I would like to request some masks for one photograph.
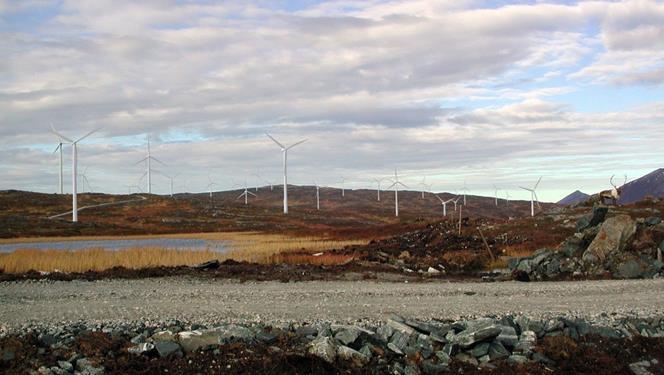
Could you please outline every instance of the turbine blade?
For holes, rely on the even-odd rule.
[[[274,138],[268,133],[266,132],[265,134],[274,142],[280,147],[283,149],[286,149],[283,145]]]
[[[156,161],[164,166],[166,166],[166,164],[160,160],[155,157],[151,156],[150,157],[151,159]]]
[[[542,175],[538,180],[533,189],[533,190],[537,189],[538,186],[542,179]]]
[[[307,141],[307,139],[304,139],[300,141],[293,144],[286,148],[286,150],[288,150],[294,147]]]
[[[82,137],[76,140],[74,143],[77,143],[88,137],[94,133],[100,130],[102,128],[98,128],[91,131]]]
[[[51,127],[51,131],[62,140],[64,140],[70,143],[74,143],[71,139],[59,133],[54,127],[52,123],[50,126]]]
[[[246,194],[244,192],[240,194],[236,199],[236,200],[244,196]]]
[[[436,194],[433,195],[442,203],[445,201]]]
[[[518,187],[524,190],[530,191],[532,192],[533,190],[532,189],[520,186]]]
[[[395,182],[393,183],[389,186],[386,188],[384,189],[388,190],[386,189],[391,189],[393,187],[398,183]]]
[[[134,165],[136,165],[142,162],[143,162],[149,158],[147,156],[142,159],[136,162]]]
[[[52,154],[54,154],[62,147],[62,143],[59,143],[57,147],[55,149]]]
[[[257,195],[249,191],[247,191],[247,193],[255,197],[257,197]]]

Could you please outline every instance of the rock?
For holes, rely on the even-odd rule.
[[[318,334],[318,329],[315,327],[308,325],[304,325],[306,326],[302,326],[298,327],[295,331],[295,335],[296,334],[303,337],[312,336],[317,336]]]
[[[514,348],[514,353],[520,353],[525,354],[530,353],[533,349],[537,339],[537,334],[533,331],[522,331],[518,344]]]
[[[261,331],[256,335],[256,339],[259,341],[269,345],[274,343],[277,341],[278,335],[273,332]]]
[[[473,366],[477,366],[479,363],[477,359],[471,355],[467,353],[460,353],[455,356],[454,357],[455,360],[472,365]]]
[[[491,343],[484,342],[477,345],[470,350],[469,355],[470,353],[473,357],[478,358],[482,357],[488,354]]]
[[[141,334],[134,336],[130,341],[131,343],[138,344],[144,343],[147,338],[147,336],[145,333],[141,333]]]
[[[494,342],[490,344],[489,348],[488,353],[490,360],[496,360],[506,358],[510,356],[510,352],[499,342],[495,341]]]
[[[549,250],[545,248],[544,249],[540,249],[536,251],[533,255],[531,267],[535,267],[537,266],[552,255],[552,251]]]
[[[154,345],[160,357],[167,357],[170,355],[175,355],[182,356],[182,351],[180,345],[174,342],[170,341],[157,341]]]
[[[647,369],[652,365],[649,361],[641,361],[639,362],[631,363],[629,366],[631,372],[635,375],[652,375],[653,373]]]
[[[626,279],[632,279],[639,278],[645,270],[641,263],[637,259],[631,258],[619,264],[615,276]]]
[[[410,337],[410,335],[400,331],[395,331],[387,347],[391,350],[398,354],[403,354],[404,349],[408,346],[408,342]]]
[[[432,267],[429,267],[427,271],[428,274],[438,274],[441,272],[437,269]]]
[[[392,336],[394,332],[394,329],[388,325],[382,325],[378,327],[376,331],[379,338],[385,342],[388,342]]]
[[[416,342],[416,346],[417,350],[421,355],[424,359],[432,357],[433,352],[433,347],[432,343],[427,335],[421,334],[417,336]]]
[[[96,367],[92,366],[89,360],[85,358],[81,358],[76,361],[76,366],[77,370],[81,372],[82,375],[100,375],[104,374],[104,368],[102,367]]]
[[[576,228],[579,233],[584,231],[585,229],[596,226],[603,222],[608,212],[608,207],[599,205],[595,205],[592,210],[590,214],[583,217],[577,222]]]
[[[193,268],[201,270],[212,269],[217,269],[221,266],[219,260],[215,259],[213,260],[208,261],[192,266],[192,268]]]
[[[631,242],[636,232],[636,223],[627,215],[618,215],[608,219],[602,224],[599,232],[582,256],[584,260],[592,262],[602,262],[608,257],[624,250],[627,244]]]
[[[559,247],[560,252],[566,256],[566,257],[581,256],[584,250],[583,243],[583,236],[577,234],[567,238]]]
[[[447,364],[450,360],[450,355],[448,354],[444,351],[439,351],[435,353],[435,354],[439,362]]]
[[[435,375],[443,373],[448,371],[448,369],[447,365],[439,363],[434,363],[430,360],[426,360],[422,362],[421,366],[424,373],[428,375]]]
[[[167,331],[161,331],[154,333],[151,337],[152,340],[156,342],[159,341],[176,341],[177,338],[173,332],[169,330],[165,330]]]
[[[74,367],[70,362],[66,361],[59,361],[57,362],[59,367],[64,370],[67,371],[73,372],[74,371]]]
[[[516,270],[519,271],[526,272],[524,273],[530,274],[532,271],[532,260],[530,259],[523,259],[518,265]]]
[[[555,362],[542,353],[536,352],[532,354],[532,360],[537,363],[541,363],[542,364],[551,366],[555,365]]]
[[[496,341],[507,347],[514,348],[518,343],[519,339],[514,328],[510,326],[501,326],[501,333],[497,336]]]
[[[220,341],[221,332],[213,330],[196,330],[194,331],[184,331],[177,334],[179,344],[181,345],[185,352],[191,352],[211,346],[218,345]]]
[[[514,355],[509,356],[507,360],[508,364],[515,365],[528,363],[528,358],[522,355],[512,354]]]
[[[469,323],[469,326],[455,337],[455,341],[461,348],[467,348],[479,342],[495,338],[497,336],[502,332],[502,328],[494,324],[490,319],[484,320],[482,319]]]
[[[14,360],[15,358],[15,352],[12,350],[8,348],[4,349],[3,348],[2,354],[2,358],[1,358],[3,362],[9,362]]]
[[[419,375],[420,373],[419,369],[416,366],[412,365],[407,365],[403,372],[404,375]]]
[[[308,352],[311,354],[321,358],[326,361],[331,363],[335,361],[337,351],[333,342],[329,337],[320,337],[309,343],[308,348]]]
[[[648,226],[654,226],[660,224],[662,221],[662,219],[658,217],[649,217],[645,219],[645,224]]]
[[[387,320],[387,325],[396,331],[403,333],[409,336],[415,333],[415,330],[409,326],[403,323],[397,321],[391,318]]]
[[[357,351],[349,347],[341,345],[337,349],[337,357],[343,359],[348,360],[362,364],[368,363],[369,358]]]
[[[546,269],[546,273],[547,277],[552,278],[559,274],[560,272],[560,262],[559,260],[554,258],[547,264]]]
[[[146,354],[150,352],[155,349],[155,345],[151,343],[147,343],[143,342],[145,343],[141,343],[136,346],[128,348],[127,350],[129,353],[141,355],[139,354]]]
[[[335,338],[339,341],[344,345],[351,345],[359,338],[361,331],[355,327],[350,326],[349,328],[339,330],[335,336]]]

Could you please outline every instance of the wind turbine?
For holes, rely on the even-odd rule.
[[[387,189],[394,187],[395,199],[395,216],[397,217],[399,216],[398,197],[398,186],[400,185],[407,188],[407,186],[399,181],[398,178],[397,170],[395,167],[395,174],[394,181]]]
[[[60,137],[60,141],[55,149],[53,153],[54,154],[59,151],[59,192],[60,194],[64,194],[63,183],[63,143],[61,138]]]
[[[447,216],[446,213],[446,207],[447,203],[453,202],[456,200],[453,198],[446,200],[444,200],[441,198],[436,194],[434,194],[438,199],[441,203],[443,207],[443,213],[445,217]]]
[[[538,186],[541,181],[542,177],[540,177],[537,182],[532,189],[520,186],[520,188],[531,192],[531,217],[534,217],[534,205],[536,201],[539,209],[541,207],[539,203],[538,198],[536,194],[536,190]]]
[[[463,205],[466,206],[467,204],[466,198],[466,194],[469,190],[467,188],[466,182],[464,179],[464,183],[462,189],[461,189],[463,193]]]
[[[457,196],[457,198],[453,200],[454,206],[454,210],[456,213],[457,209],[457,204],[461,197]]]
[[[345,197],[345,181],[346,181],[345,177],[342,176],[340,181],[342,186],[341,190],[342,194],[342,197]]]
[[[153,160],[165,166],[163,162],[156,158],[151,155],[150,141],[150,137],[151,136],[147,135],[147,156],[137,162],[136,165],[144,161],[147,161],[147,166],[146,171],[141,178],[147,176],[147,193],[151,195],[151,187],[152,183],[151,174],[152,170],[151,165],[151,161]]]
[[[235,199],[238,199],[242,197],[244,197],[244,204],[247,205],[248,203],[248,196],[251,195],[255,197],[257,197],[256,194],[253,193],[249,191],[246,181],[245,182],[245,187],[243,193],[242,193]]]
[[[169,179],[170,183],[170,196],[172,199],[174,192],[173,194],[174,179],[180,174],[174,175],[176,176],[171,176],[159,171],[156,171],[156,172]]]
[[[89,136],[100,129],[93,130],[81,137],[76,140],[75,141],[71,139],[66,137],[57,131],[51,123],[51,129],[53,133],[59,137],[62,142],[63,140],[72,145],[72,222],[78,222],[78,216],[77,193],[77,180],[78,176],[77,171],[77,147],[78,143]]]
[[[319,186],[317,182],[315,181],[314,180],[314,184],[316,188],[316,202],[317,210],[320,210],[320,195]]]
[[[430,183],[428,186],[426,183],[426,176],[424,176],[422,180],[418,185],[418,186],[422,186],[421,197],[423,200],[424,198],[425,192],[428,190],[430,190],[431,186]],[[428,187],[429,189],[427,189]]]
[[[374,178],[373,181],[377,183],[377,201],[378,201],[382,200],[380,199],[381,187],[381,182],[386,178]]]
[[[495,205],[498,206],[498,193],[499,189],[495,184],[493,185],[495,192]]]
[[[280,147],[283,155],[283,210],[284,214],[288,214],[288,199],[287,184],[288,186],[287,179],[287,161],[288,151],[299,144],[303,143],[308,139],[301,140],[289,146],[285,146],[279,142],[269,134],[265,133],[272,141]]]
[[[91,192],[92,189],[91,184],[90,184],[86,174],[88,169],[88,167],[85,167],[83,172],[79,174],[82,179],[81,182],[83,193],[87,192]],[[87,185],[88,189],[86,191],[85,187],[87,183]]]
[[[219,185],[214,182],[213,182],[211,178],[210,173],[208,173],[208,179],[209,183],[208,183],[207,187],[209,191],[209,196],[211,200],[212,198],[212,188],[213,186],[217,186]]]
[[[505,192],[506,201],[506,205],[509,206],[510,198],[511,197],[508,191]]]

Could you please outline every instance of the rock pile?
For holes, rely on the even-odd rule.
[[[604,315],[590,320],[566,316],[544,319],[538,319],[521,316],[488,317],[453,321],[423,321],[394,316],[382,323],[366,326],[320,322],[309,325],[290,326],[280,328],[257,325],[248,326],[232,324],[220,325],[209,328],[193,324],[186,329],[179,323],[158,327],[75,327],[53,329],[39,334],[42,352],[49,350],[61,353],[72,353],[62,349],[75,345],[79,337],[95,330],[111,337],[126,337],[127,344],[119,347],[126,355],[149,358],[176,359],[204,353],[219,355],[231,345],[267,346],[270,352],[276,353],[286,351],[317,357],[331,364],[344,363],[352,368],[368,367],[395,374],[438,374],[460,366],[491,369],[497,366],[531,364],[535,366],[556,366],[556,360],[548,357],[542,347],[548,338],[561,337],[576,341],[582,336],[591,335],[612,339],[634,337],[664,337],[664,317],[647,318],[621,317]],[[101,358],[87,358],[74,352],[64,359],[51,355],[53,363],[40,365],[33,373],[37,374],[103,374],[105,370]],[[0,339],[0,370],[18,357],[11,346],[4,347]],[[657,364],[650,359],[641,357],[630,366],[639,372]],[[283,347],[285,341],[292,347]],[[115,353],[111,360],[121,353]]]
[[[664,225],[661,219],[656,217],[634,220],[630,216],[621,214],[607,218],[608,208],[604,206],[594,206],[592,212],[578,220],[575,234],[564,241],[555,249],[540,248],[531,256],[511,259],[508,264],[514,278],[523,281],[551,279],[593,277],[608,277],[625,279],[640,278],[650,278],[662,276],[664,265],[660,256],[664,248]]]

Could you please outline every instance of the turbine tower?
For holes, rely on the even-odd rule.
[[[163,162],[156,158],[152,156],[151,157],[150,137],[151,136],[147,135],[147,155],[143,159],[139,160],[136,164],[146,161],[147,162],[146,171],[142,176],[141,179],[147,175],[147,194],[151,194],[152,177],[152,173],[153,169],[151,167],[151,161],[153,160],[165,166]]]
[[[218,186],[218,184],[212,181],[209,171],[208,173],[208,179],[209,183],[208,183],[207,187],[209,191],[209,195],[211,201],[212,198],[212,187],[214,186]]]
[[[59,194],[64,194],[63,183],[63,143],[61,138],[60,141],[57,146],[53,153],[54,154],[59,151]]]
[[[446,205],[451,202],[453,202],[456,200],[453,198],[446,200],[444,200],[441,198],[436,194],[434,194],[438,199],[441,203],[443,207],[443,214],[446,218]],[[455,209],[456,211],[456,208]]]
[[[494,186],[495,196],[495,205],[498,206],[498,193],[499,189],[494,183],[493,188]]]
[[[90,184],[86,174],[88,169],[88,167],[85,167],[83,172],[79,174],[81,178],[82,191],[83,193],[87,192],[91,192],[92,190],[91,184]],[[88,188],[87,190],[85,189],[86,185],[86,183]]]
[[[506,201],[506,205],[509,206],[510,198],[511,197],[508,191],[505,192]]]
[[[78,216],[77,193],[77,180],[78,176],[77,171],[77,147],[78,143],[100,129],[93,130],[81,137],[76,140],[71,139],[66,137],[57,131],[51,123],[51,128],[52,132],[60,138],[61,142],[64,141],[63,143],[68,143],[72,145],[72,222],[78,222]]]
[[[240,194],[236,199],[236,200],[242,197],[244,197],[244,204],[247,205],[248,203],[248,196],[251,195],[255,197],[257,197],[258,196],[250,191],[249,190],[246,182],[245,180],[245,185],[243,193]]]
[[[426,176],[424,176],[422,180],[418,185],[418,186],[422,186],[421,195],[421,199],[424,199],[425,192],[426,192],[428,187],[430,191],[431,185],[429,184],[428,186],[426,183]]]
[[[398,189],[399,185],[403,186],[403,187],[407,188],[407,186],[399,181],[398,178],[397,170],[395,167],[395,175],[393,184],[386,188],[389,189],[393,187],[394,187],[395,199],[395,216],[397,217],[399,216],[398,195]]]
[[[532,189],[520,186],[520,188],[529,191],[531,194],[531,217],[534,217],[534,207],[535,201],[540,209],[541,207],[539,203],[538,198],[536,194],[536,190],[538,186],[541,181],[542,177],[540,177],[537,182]]]
[[[383,178],[374,178],[373,181],[376,182],[377,186],[377,201],[379,201],[381,200],[380,196],[381,190],[381,182],[385,179]]]
[[[318,183],[315,181],[314,180],[314,184],[316,188],[316,202],[317,210],[320,210],[320,191]]]
[[[299,144],[303,143],[308,139],[301,140],[289,146],[285,146],[279,142],[269,134],[265,133],[272,141],[280,147],[283,155],[283,213],[286,214],[288,213],[288,199],[287,184],[288,186],[287,177],[287,163],[288,151]]]
[[[467,205],[466,196],[466,195],[469,190],[467,188],[466,182],[464,179],[464,183],[462,189],[461,189],[463,193],[463,205],[465,206]]]
[[[345,177],[342,176],[340,181],[342,186],[341,190],[342,196],[343,197],[345,197],[345,181],[346,181]]]
[[[453,200],[454,206],[454,210],[456,213],[457,209],[457,204],[461,197],[457,196],[457,198]]]

